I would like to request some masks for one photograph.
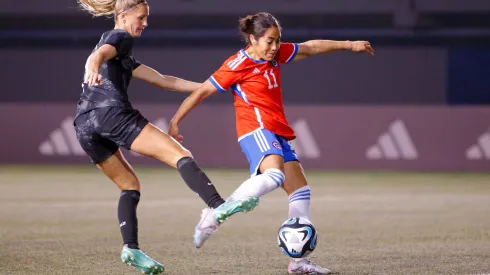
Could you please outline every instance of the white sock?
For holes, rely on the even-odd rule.
[[[301,217],[310,220],[310,187],[307,185],[298,189],[292,193],[289,197],[289,218],[297,217]]]
[[[267,169],[264,173],[250,178],[241,184],[231,196],[226,200],[230,201],[247,197],[252,196],[256,197],[260,197],[280,187],[283,183],[285,179],[284,173],[280,169],[270,168],[272,169]]]

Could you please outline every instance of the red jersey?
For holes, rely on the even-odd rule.
[[[219,91],[224,92],[232,87],[234,98],[234,104],[236,112],[236,126],[237,134],[239,138],[257,129],[262,128],[266,129],[289,140],[295,139],[295,133],[288,123],[285,115],[282,100],[280,68],[281,64],[286,64],[293,60],[297,53],[298,49],[298,45],[293,43],[281,43],[274,60],[270,61],[259,60],[255,60],[248,55],[243,49],[227,59],[223,64],[209,79]]]

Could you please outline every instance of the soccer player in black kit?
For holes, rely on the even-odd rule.
[[[189,151],[180,144],[182,137],[177,141],[153,125],[137,110],[133,109],[128,97],[127,89],[132,77],[151,83],[163,89],[189,93],[197,89],[201,84],[170,76],[162,75],[149,67],[139,63],[132,55],[133,38],[140,36],[143,30],[148,24],[149,6],[145,0],[78,0],[81,7],[95,16],[115,16],[115,28],[102,34],[100,41],[87,59],[83,84],[83,90],[77,107],[74,125],[79,142],[94,164],[121,189],[118,207],[118,217],[124,245],[121,254],[121,260],[147,274],[158,274],[164,271],[163,265],[152,259],[139,249],[136,209],[140,198],[140,183],[133,170],[118,148],[123,147],[138,153],[161,161],[177,169],[189,188],[200,196],[207,206],[196,229],[203,227],[204,235],[212,232],[205,232],[209,226],[201,224],[203,220],[209,220],[209,215],[213,215],[213,222],[219,224],[237,212],[248,212],[258,204],[258,198],[253,197],[231,202],[225,202],[209,179],[200,169]]]

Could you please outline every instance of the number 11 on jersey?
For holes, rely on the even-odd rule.
[[[278,86],[278,85],[275,74],[274,75],[273,69],[270,69],[270,71],[265,71],[263,76],[267,79],[269,85],[268,86],[269,89],[277,88]],[[272,76],[273,80],[274,83],[271,82],[271,80],[270,76]]]

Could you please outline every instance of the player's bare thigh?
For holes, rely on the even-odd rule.
[[[282,187],[286,192],[289,195],[298,189],[302,187],[307,185],[306,177],[305,176],[304,171],[301,165],[298,161],[289,161],[285,163],[283,157],[279,155],[267,155],[263,160],[260,165],[260,169],[261,173],[268,169],[273,168],[281,170],[285,175],[285,180]]]
[[[120,190],[140,190],[140,183],[133,170],[131,166],[127,161],[120,150],[119,150],[106,160],[96,165],[98,168],[117,185]]]
[[[285,170],[285,181],[282,187],[286,192],[289,195],[298,189],[302,187],[307,185],[307,181],[301,164],[297,161],[289,161],[284,164]]]
[[[174,139],[150,123],[148,123],[141,131],[131,145],[131,150],[137,153],[154,158],[163,162],[172,167],[176,168],[178,160],[186,156],[192,156],[190,152]]]
[[[269,169],[273,168],[281,170],[284,174],[284,159],[281,155],[272,154],[264,157],[264,158],[260,164],[259,169],[260,172],[263,173],[268,169]]]

